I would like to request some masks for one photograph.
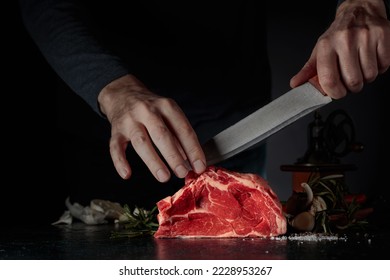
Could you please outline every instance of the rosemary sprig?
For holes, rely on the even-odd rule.
[[[314,230],[316,232],[332,233],[333,230],[345,230],[359,227],[360,228],[367,226],[368,222],[365,220],[357,220],[354,215],[363,207],[355,201],[349,204],[344,199],[345,195],[349,193],[348,188],[342,175],[338,174],[321,177],[317,175],[312,174],[309,178],[308,182],[313,192],[314,196],[321,196],[326,202],[328,207],[325,211],[317,212],[316,215],[316,226]],[[338,217],[343,220],[342,224],[338,224],[337,220],[332,219],[332,217],[336,218]]]
[[[128,205],[124,205],[125,212],[119,223],[119,224],[123,226],[122,231],[116,231],[111,233],[111,238],[117,238],[126,237],[130,238],[134,237],[149,236],[154,234],[157,230],[159,225],[157,219],[156,210],[157,212],[157,205],[150,211],[135,206],[132,211]]]

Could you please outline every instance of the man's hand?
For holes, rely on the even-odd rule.
[[[110,83],[100,92],[98,99],[101,110],[107,117],[111,125],[110,153],[115,167],[122,178],[127,179],[131,176],[131,168],[125,154],[129,141],[157,180],[164,183],[170,179],[170,171],[162,159],[163,157],[178,178],[184,178],[191,167],[197,174],[202,172],[206,169],[205,157],[196,134],[185,115],[176,103],[171,99],[159,96],[151,92],[137,79],[131,75],[126,75]]]
[[[313,50],[309,59],[301,70],[291,79],[290,84],[293,88],[305,82],[317,74],[319,79],[319,82],[326,94],[335,99],[342,98],[349,92],[360,92],[365,84],[374,81],[378,75],[384,73],[390,67],[390,21],[387,19],[385,6],[383,0],[347,0],[339,6],[333,22],[324,34],[320,36]]]

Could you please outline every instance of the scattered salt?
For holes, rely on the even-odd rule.
[[[283,236],[273,237],[269,238],[272,240],[285,241],[283,240],[298,241],[346,241],[347,237],[340,237],[337,235],[326,234],[314,233],[303,233],[299,234],[294,234],[287,236]]]

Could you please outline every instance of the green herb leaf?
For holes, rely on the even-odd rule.
[[[145,236],[151,236],[157,231],[159,224],[158,224],[156,212],[157,212],[157,205],[150,211],[140,208],[136,206],[132,210],[128,205],[124,205],[125,214],[123,219],[119,223],[122,227],[122,231],[116,231],[111,233],[111,238],[120,238],[127,237],[129,238]]]

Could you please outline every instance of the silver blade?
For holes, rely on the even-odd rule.
[[[208,165],[212,165],[222,161],[231,157],[259,143],[278,131],[302,117],[315,110],[332,101],[330,97],[323,94],[309,82],[306,83],[287,92],[238,122],[224,130],[212,138],[203,145],[203,149],[205,153]]]

